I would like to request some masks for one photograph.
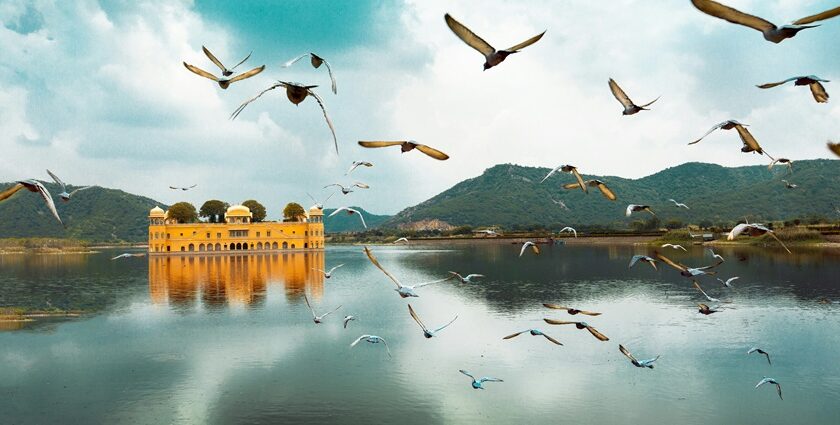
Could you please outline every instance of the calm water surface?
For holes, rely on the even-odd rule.
[[[382,264],[407,284],[437,279],[450,270],[488,275],[479,283],[467,285],[450,282],[418,288],[419,298],[400,299],[391,282],[369,263],[359,247],[330,247],[326,252],[243,256],[144,258],[109,261],[114,252],[86,255],[0,255],[0,305],[83,309],[91,313],[77,320],[43,320],[19,326],[4,323],[0,338],[0,424],[77,423],[81,424],[393,423],[550,423],[639,424],[646,423],[837,424],[840,413],[840,304],[819,302],[840,300],[840,253],[828,251],[798,252],[794,256],[748,248],[720,250],[728,262],[720,267],[720,277],[740,276],[731,290],[710,279],[701,281],[709,295],[723,299],[722,312],[707,317],[697,313],[696,304],[705,300],[673,270],[656,271],[643,263],[628,271],[626,262],[643,247],[557,246],[544,249],[543,255],[518,258],[518,246],[502,244],[485,246],[373,247]],[[605,313],[585,320],[611,338],[604,343],[573,327],[547,325],[541,318],[582,319],[542,308],[542,302],[554,302]],[[409,301],[427,325],[434,328],[459,315],[456,323],[427,341],[406,311]],[[635,368],[617,351],[620,342],[641,358],[663,355],[653,370]],[[506,382],[485,384],[486,391],[473,390],[459,369],[502,378]],[[502,336],[536,326],[566,344],[560,347],[528,334],[506,341]],[[365,332],[386,338],[394,356],[390,359],[381,345],[361,344],[351,349],[349,343]],[[319,314],[340,305],[341,309],[320,325],[313,324],[302,295],[308,294]],[[675,259],[693,266],[711,263],[697,246],[686,254],[667,252]],[[783,402],[771,387],[752,388],[765,374],[783,383]],[[346,263],[330,280],[311,269]],[[772,367],[761,356],[744,354],[755,344],[772,353]],[[343,330],[340,319],[348,313],[359,318]]]

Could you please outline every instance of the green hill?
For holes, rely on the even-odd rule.
[[[392,227],[420,221],[438,219],[451,225],[494,226],[513,228],[541,225],[551,228],[562,226],[629,228],[631,222],[649,218],[647,213],[637,213],[628,219],[623,214],[629,203],[650,205],[663,224],[673,220],[685,223],[731,223],[748,215],[751,220],[773,221],[816,216],[837,219],[835,208],[840,205],[840,160],[804,160],[794,162],[793,174],[787,176],[787,167],[777,167],[770,171],[763,165],[730,168],[704,163],[687,163],[638,179],[628,179],[611,176],[584,175],[585,179],[596,178],[602,180],[616,193],[618,200],[614,202],[603,198],[595,187],[588,195],[579,190],[565,190],[560,185],[574,181],[573,175],[560,173],[539,184],[550,169],[504,164],[489,168],[480,176],[466,180],[422,203],[402,211],[383,224]],[[691,209],[679,209],[669,202],[669,197],[687,204]],[[785,179],[800,186],[795,189],[787,189],[780,179]],[[553,203],[552,199],[564,201],[569,211]]]
[[[35,237],[68,238],[99,242],[143,242],[147,240],[148,218],[148,211],[156,205],[165,209],[167,206],[151,199],[127,193],[119,190],[95,187],[77,193],[70,202],[63,202],[56,196],[60,191],[59,186],[53,183],[44,183],[53,196],[59,214],[66,225],[66,230],[54,218],[39,195],[22,189],[11,198],[0,203],[0,238],[24,238]],[[0,188],[10,187],[13,183],[0,183]],[[71,191],[76,187],[68,186],[68,190]]]
[[[333,217],[327,217],[337,209],[326,208],[324,211],[324,223],[325,233],[335,233],[360,232],[365,230],[358,216],[354,215],[349,215],[343,212]],[[375,228],[392,217],[385,215],[374,215],[359,207],[352,206],[352,208],[361,212],[369,229]]]

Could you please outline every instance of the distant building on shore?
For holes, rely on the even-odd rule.
[[[285,222],[250,222],[253,215],[248,207],[241,205],[233,205],[228,208],[224,217],[226,222],[220,223],[197,222],[193,223],[179,223],[174,219],[170,219],[167,212],[157,206],[149,212],[149,254],[170,254],[235,251],[239,252],[244,251],[316,250],[324,249],[323,213],[319,208],[312,207],[306,216],[297,221]]]

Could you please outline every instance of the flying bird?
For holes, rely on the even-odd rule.
[[[14,185],[0,192],[0,202],[10,197],[22,189],[37,193],[43,198],[49,210],[62,226],[64,225],[57,211],[51,195],[44,185],[38,181],[33,179],[15,181]]]
[[[677,244],[673,244],[667,243],[660,246],[663,248],[667,248],[680,249],[686,252],[687,252],[687,249],[683,247],[684,246]]]
[[[673,199],[669,199],[670,202],[674,203],[676,207],[681,208],[690,209],[686,204],[677,202],[677,201]]]
[[[549,324],[556,325],[574,324],[577,329],[585,329],[589,331],[594,337],[601,341],[607,341],[610,339],[601,333],[596,329],[585,322],[563,321],[544,318],[544,321]]]
[[[556,172],[559,171],[572,174],[577,180],[577,185],[573,187],[566,187],[569,188],[573,188],[578,187],[585,192],[589,192],[588,191],[587,187],[582,177],[575,166],[569,165],[559,165],[550,171],[543,179],[540,183],[544,182],[547,179]],[[565,204],[562,205],[565,207]]]
[[[323,99],[311,89],[318,87],[317,85],[310,85],[308,86],[298,83],[278,81],[255,96],[245,101],[231,114],[230,119],[236,119],[241,112],[250,104],[267,92],[276,88],[281,87],[285,88],[287,97],[293,104],[298,105],[310,96],[314,98],[322,110],[324,117],[333,137],[336,154],[338,150],[337,140],[333,124],[327,112]]]
[[[202,46],[202,49],[207,57],[222,70],[223,77],[218,77],[193,65],[188,64],[184,61],[183,64],[188,70],[202,77],[204,77],[216,82],[223,89],[227,89],[232,83],[249,78],[258,74],[265,69],[265,65],[252,69],[244,73],[237,75],[232,78],[227,78],[232,75],[234,69],[246,61],[251,56],[249,55],[232,68],[227,69],[206,47]]]
[[[641,368],[648,368],[653,369],[654,367],[653,363],[657,361],[661,357],[658,355],[654,358],[643,360],[637,360],[630,351],[623,346],[624,345],[619,344],[619,348],[620,352],[626,356],[631,362],[635,366]]]
[[[411,286],[404,285],[397,279],[382,267],[370,249],[364,246],[364,251],[371,263],[386,275],[397,287],[394,291],[397,291],[401,298],[414,297],[420,297],[416,294],[415,290],[424,286],[442,282],[452,279],[453,275],[446,278],[428,282],[418,284]]]
[[[840,143],[836,143],[828,142],[827,145],[828,149],[832,152],[837,156],[840,157]]]
[[[648,256],[644,255],[634,255],[631,259],[628,268],[632,268],[638,261],[641,261],[647,263],[652,266],[655,270],[658,270],[656,264],[656,260]]]
[[[569,209],[563,200],[556,200],[552,198],[551,200],[554,204],[559,205],[562,209],[569,210]]]
[[[322,210],[324,209],[324,204],[336,193],[334,192],[330,193],[327,197],[323,202],[318,202],[312,195],[307,192],[307,195],[312,199],[315,204],[314,205],[317,209]]]
[[[428,156],[438,160],[446,160],[450,157],[448,155],[438,150],[422,144],[419,144],[414,141],[358,141],[358,144],[363,147],[370,148],[379,148],[393,146],[400,146],[402,154],[403,153],[416,149]]]
[[[813,97],[817,103],[827,103],[829,99],[829,96],[821,82],[829,82],[829,80],[822,79],[814,75],[810,75],[808,76],[802,76],[792,77],[782,81],[757,85],[758,88],[765,89],[775,87],[794,80],[794,86],[802,86],[807,85],[810,89]]]
[[[615,81],[611,77],[608,82],[611,91],[615,98],[621,103],[624,108],[622,114],[626,116],[635,114],[643,110],[650,110],[646,107],[657,101],[659,97],[648,103],[640,106],[635,105],[632,101]]]
[[[588,186],[597,187],[600,191],[604,197],[614,202],[617,198],[615,194],[607,187],[605,183],[596,179],[588,180],[586,183]]]
[[[47,172],[55,182],[57,184],[61,187],[61,191],[58,195],[63,202],[68,202],[73,195],[80,191],[91,188],[93,186],[87,186],[76,189],[68,194],[66,184],[59,178],[47,168]]]
[[[373,167],[373,163],[366,161],[353,161],[350,168],[345,174],[345,175],[349,175],[351,173],[357,168],[360,166],[369,167]]]
[[[727,237],[727,240],[733,240],[738,236],[743,233],[749,236],[760,236],[765,234],[769,234],[773,238],[790,254],[791,252],[779,238],[775,234],[772,230],[758,223],[742,223],[735,226],[730,232]]]
[[[698,304],[699,309],[698,310],[701,314],[708,315],[718,312],[720,311],[716,309],[717,307],[718,306],[712,307],[707,306],[709,305],[703,304]]]
[[[561,229],[559,233],[568,232],[573,233],[575,238],[577,238],[577,231],[573,228],[568,226]]]
[[[394,244],[401,243],[399,242],[404,242],[408,243],[410,241],[407,238],[403,237],[400,238],[394,241]]]
[[[761,32],[765,40],[775,43],[779,43],[785,39],[794,37],[798,32],[802,30],[819,26],[820,25],[807,25],[816,22],[834,17],[840,14],[840,7],[836,7],[832,9],[794,21],[790,24],[779,27],[772,23],[762,18],[739,11],[735,9],[712,0],[691,0],[695,7],[708,15],[757,30]]]
[[[581,314],[591,316],[598,316],[602,314],[602,313],[588,311],[571,308],[558,305],[557,304],[543,303],[543,306],[550,309],[565,310],[568,314],[573,315]]]
[[[111,258],[112,262],[114,260],[125,258],[139,257],[143,257],[147,254],[143,253],[124,253]]]
[[[710,302],[720,303],[720,300],[716,298],[710,297],[702,288],[696,280],[693,280],[693,285],[696,289],[700,291],[703,296]]]
[[[529,329],[521,331],[501,338],[505,340],[514,338],[524,333],[529,333],[533,336],[542,336],[549,341],[557,345],[563,345],[562,343],[550,336],[544,333],[538,329]]]
[[[768,363],[772,365],[769,353],[768,353],[762,349],[757,347],[751,347],[747,352],[748,355],[754,353],[758,353],[763,355],[766,356]]]
[[[467,371],[462,369],[458,371],[472,379],[472,385],[473,389],[479,389],[484,390],[482,384],[485,382],[505,382],[501,379],[490,377],[482,377],[477,379],[471,374]]]
[[[481,278],[485,277],[484,275],[480,274],[469,274],[465,277],[456,272],[452,271],[448,272],[451,274],[460,281],[460,282],[465,284],[472,283],[472,279],[477,278]]]
[[[778,164],[782,164],[788,166],[788,169],[789,173],[792,173],[792,160],[785,158],[778,158],[778,159],[771,160],[773,161],[768,165],[768,170],[772,170],[773,167],[778,163]]]
[[[526,250],[529,246],[536,256],[540,254],[540,252],[539,247],[534,243],[530,241],[526,241],[522,246],[519,256],[521,258]]]
[[[682,276],[689,278],[702,275],[713,275],[717,273],[712,271],[707,271],[721,264],[719,261],[717,264],[701,267],[691,268],[679,263],[673,261],[661,254],[655,251],[654,253],[657,259],[679,271]]]
[[[713,258],[717,259],[721,262],[723,262],[725,261],[723,257],[720,255],[715,253],[712,248],[707,248],[707,250],[706,251],[710,253],[712,257]]]
[[[343,320],[343,327],[346,329],[348,325],[349,322],[352,321],[356,320],[355,316],[351,315],[346,315]]]
[[[522,49],[535,43],[541,39],[545,33],[545,31],[523,42],[504,50],[497,50],[488,43],[465,26],[446,13],[444,17],[447,25],[453,32],[460,39],[469,46],[476,50],[485,57],[484,70],[486,70],[501,63],[511,54],[517,53]]]
[[[308,56],[310,57],[310,62],[313,68],[319,68],[323,64],[326,68],[328,72],[329,76],[331,80],[331,88],[333,93],[337,95],[337,88],[336,81],[332,72],[330,65],[326,60],[314,53],[306,53],[292,59],[280,66],[284,68],[289,67],[301,59]]]
[[[642,211],[646,211],[653,215],[653,216],[657,215],[650,209],[650,206],[646,205],[629,204],[626,209],[625,216],[630,217],[632,213]]]
[[[706,136],[716,129],[721,129],[728,130],[734,128],[737,132],[742,143],[741,151],[745,153],[753,152],[765,155],[772,160],[774,159],[764,151],[755,138],[746,128],[747,125],[739,123],[734,120],[729,120],[717,125],[710,130],[702,137],[693,142],[689,143],[689,145],[696,144]]]
[[[732,282],[735,280],[739,279],[739,277],[733,277],[724,281],[723,279],[719,278],[716,279],[719,281],[725,286],[729,288],[733,287],[732,286]]]
[[[321,315],[316,315],[316,314],[313,308],[312,308],[307,296],[304,293],[304,298],[306,302],[306,304],[311,313],[312,314],[314,323],[318,324],[322,323],[323,319],[328,315],[336,311],[341,308],[341,304],[336,308],[333,310],[328,312]]]
[[[743,124],[735,120],[728,120],[717,124],[714,126],[698,139],[692,142],[688,143],[688,145],[692,145],[697,143],[710,134],[716,130],[730,130],[739,126],[744,127],[748,126],[747,124]]]
[[[346,195],[353,192],[353,188],[355,187],[363,189],[368,189],[371,187],[368,185],[360,182],[356,182],[348,187],[335,183],[324,186],[326,188],[335,186],[340,188],[342,194]]]
[[[337,269],[343,266],[344,266],[344,264],[340,264],[332,268],[328,271],[326,271],[316,268],[311,269],[314,270],[318,271],[322,273],[326,279],[328,279],[332,277],[332,273]]]
[[[373,344],[377,344],[382,343],[385,347],[390,359],[392,356],[387,343],[384,338],[374,335],[370,335],[366,334],[362,335],[358,338],[352,343],[350,345],[351,348],[357,345],[359,342],[364,341]]]
[[[765,376],[762,380],[758,382],[754,388],[756,389],[760,386],[766,384],[772,384],[776,386],[779,397],[783,400],[782,394],[782,390],[781,386],[779,382],[772,378],[769,378]]]
[[[365,229],[367,228],[365,221],[361,212],[355,209],[348,207],[340,207],[331,213],[328,217],[332,217],[342,211],[347,211],[345,212],[349,215],[358,214],[359,217]]]
[[[458,317],[457,315],[448,323],[438,328],[433,330],[429,330],[424,324],[414,310],[410,304],[408,304],[409,313],[414,320],[421,328],[423,332],[425,338],[429,339],[435,336],[439,332],[447,327],[453,323]]]
[[[197,187],[197,183],[193,185],[188,187],[181,187],[173,186],[169,186],[170,189],[174,190],[178,190],[187,191],[196,187]]]
[[[781,182],[783,182],[786,188],[789,189],[794,189],[798,187],[798,185],[789,182],[789,181],[782,179]]]

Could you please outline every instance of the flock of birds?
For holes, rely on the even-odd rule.
[[[780,27],[762,18],[742,12],[712,0],[690,0],[695,7],[708,15],[760,31],[766,40],[777,44],[796,35],[801,31],[819,26],[817,22],[840,15],[840,7],[809,16]],[[487,70],[503,63],[507,58],[540,41],[545,31],[507,49],[498,50],[448,13],[444,15],[444,22],[456,36],[484,57],[483,69]],[[296,106],[309,97],[313,97],[320,107],[338,153],[338,139],[323,98],[313,90],[319,86],[280,80],[246,100],[229,116],[234,120],[252,103],[274,89],[285,89],[288,100]],[[236,69],[251,57],[251,53],[228,69],[210,50],[202,46],[203,53],[222,73],[216,75],[191,64],[183,63],[185,68],[196,75],[213,81],[222,89],[227,89],[234,83],[256,76],[265,70],[265,64],[235,75]],[[689,279],[709,302],[720,301],[706,294],[697,279],[715,275],[714,269],[724,262],[722,256],[712,253],[718,263],[699,267],[687,267],[655,251],[654,257],[635,255],[630,261],[629,268],[642,261],[656,269],[659,261],[673,268]],[[741,152],[765,155],[771,160],[768,168],[783,164],[792,173],[792,160],[785,158],[772,158],[762,147],[743,123],[731,118],[715,125],[702,136],[688,145],[695,145],[716,130],[736,130],[742,143]],[[562,185],[564,189],[581,191],[587,195],[590,188],[597,188],[603,197],[611,201],[617,200],[617,195],[601,180],[584,178],[575,166],[564,164],[554,168],[543,178],[543,182],[557,172],[572,174],[575,181]],[[383,272],[396,286],[395,291],[403,298],[419,296],[416,291],[424,286],[455,279],[463,283],[469,283],[484,276],[477,274],[461,275],[455,272],[443,279],[406,286],[383,268],[369,249],[365,247],[364,251],[371,263]],[[410,140],[364,140],[357,143],[364,148],[399,147],[403,153],[415,150],[437,160],[447,160],[449,156],[438,149]],[[829,96],[823,84],[829,81],[814,75],[790,77],[781,81],[757,85],[762,89],[768,89],[792,82],[797,86],[808,86],[815,101],[819,103],[828,102]],[[15,181],[14,185],[0,193],[0,202],[23,189],[40,194],[55,217],[62,224],[51,195],[40,181],[33,179]],[[638,106],[611,77],[607,82],[611,93],[621,105],[623,115],[630,116],[648,109],[659,97]],[[299,55],[281,65],[288,68],[306,57],[313,68],[325,67],[330,78],[332,92],[337,95],[337,84],[331,65],[321,56],[311,52]],[[772,230],[759,223],[744,223],[734,227],[727,237],[731,240],[742,234],[753,236],[768,234],[775,237]],[[554,325],[573,325],[578,329],[585,329],[600,341],[609,341],[607,337],[586,322],[557,320],[545,318],[545,322]],[[431,338],[452,324],[458,317],[435,329],[428,328],[409,304],[409,313],[421,328],[426,338]],[[640,361],[622,344],[618,349],[636,367],[652,369],[659,356]],[[336,182],[325,187],[336,187],[344,196],[358,189],[370,189],[369,185],[359,182],[345,185]],[[528,329],[503,337],[508,340],[524,334],[543,337],[554,344],[562,345],[559,341],[537,329]],[[386,340],[380,336],[365,334],[353,341],[351,348],[361,342],[384,345],[390,355]],[[63,188],[59,196],[65,203],[86,186],[67,193],[65,183],[48,170],[48,175]],[[492,377],[477,378],[465,370],[459,371],[470,378],[474,389],[483,389],[482,383],[503,381]],[[547,308],[564,310],[570,315],[599,316],[599,313],[546,304]],[[656,215],[649,205],[629,204],[625,213],[628,217],[641,211]],[[340,213],[359,216],[363,227],[367,227],[359,210],[344,206],[335,210],[330,217]],[[720,306],[700,303],[698,312],[707,315],[720,312]],[[537,256],[540,248],[531,240],[521,245],[519,256],[523,256],[529,248]],[[316,324],[339,308],[317,316],[307,297],[306,302]],[[373,167],[369,161],[354,161],[345,175],[349,175],[359,167]],[[781,385],[774,379],[765,377],[756,386],[775,384],[781,399]],[[828,143],[828,148],[840,157],[840,143]],[[757,353],[765,355],[770,362],[769,354],[758,347],[749,350],[748,354]],[[334,192],[321,203],[311,196],[317,208],[322,209]],[[689,209],[688,205],[669,198],[675,207]],[[340,265],[327,271],[319,270],[329,279]],[[183,187],[169,186],[174,190],[190,190],[197,185]],[[717,279],[728,288],[736,277],[727,280]],[[344,328],[356,317],[347,315],[344,319]],[[679,245],[665,244],[663,248],[686,249]],[[787,188],[794,189],[798,185],[782,180]],[[563,231],[578,234],[575,229],[566,226]],[[567,210],[564,201],[551,200]],[[482,230],[488,236],[497,234],[492,230]],[[134,254],[125,254],[114,258],[126,258]],[[408,241],[402,238],[396,242]]]

